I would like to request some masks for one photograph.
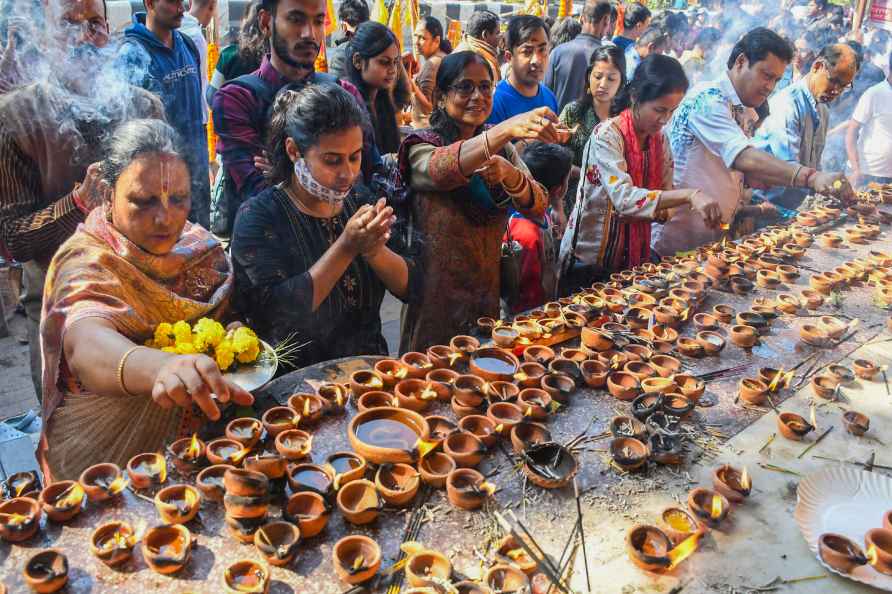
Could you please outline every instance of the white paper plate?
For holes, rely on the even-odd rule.
[[[224,377],[246,390],[250,392],[262,387],[274,377],[277,369],[278,360],[274,350],[267,342],[261,341],[262,349],[260,354],[255,362],[247,365],[240,363],[234,371],[224,373]]]
[[[842,576],[892,593],[892,577],[879,573],[869,566],[859,566],[850,574],[844,574],[831,568],[820,559],[817,543],[820,535],[829,532],[844,535],[863,548],[865,532],[873,528],[882,527],[882,515],[892,508],[892,480],[875,472],[868,472],[852,467],[836,465],[807,476],[799,483],[797,504],[794,516],[809,547],[816,555],[820,563],[828,570]]]

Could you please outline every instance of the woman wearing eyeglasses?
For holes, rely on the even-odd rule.
[[[467,51],[451,54],[444,59],[438,70],[429,130],[415,132],[404,140],[399,151],[399,172],[405,211],[403,223],[411,230],[410,243],[420,242],[419,254],[425,274],[421,298],[407,305],[402,324],[401,351],[416,350],[447,342],[454,335],[469,331],[480,316],[499,317],[501,241],[511,209],[539,218],[547,205],[547,193],[531,176],[511,144],[516,139],[557,142],[562,134],[555,127],[557,116],[548,108],[540,108],[490,127],[483,126],[492,111],[494,79],[490,64],[477,54]]]

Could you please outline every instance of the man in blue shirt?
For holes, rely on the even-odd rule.
[[[144,0],[147,12],[134,14],[132,25],[126,29],[119,59],[122,71],[128,73],[132,83],[153,92],[162,100],[168,120],[189,147],[189,159],[192,181],[190,220],[209,229],[210,196],[209,163],[206,128],[203,120],[206,108],[202,93],[200,58],[198,50],[192,40],[177,30],[181,25],[185,11],[183,0]]]
[[[627,80],[631,81],[638,66],[643,59],[652,54],[664,54],[668,48],[670,40],[670,36],[666,30],[656,26],[652,26],[645,31],[625,52],[626,64],[626,74]]]
[[[781,160],[820,170],[827,133],[829,120],[828,104],[836,100],[851,84],[860,67],[860,56],[848,44],[832,44],[824,47],[806,75],[769,99],[770,115],[761,126],[754,139],[754,146]],[[755,194],[759,199],[768,200],[780,208],[795,210],[809,192],[803,188],[774,187]]]
[[[544,82],[557,96],[559,110],[563,110],[565,105],[578,99],[587,85],[586,73],[593,53],[602,45],[602,39],[607,31],[611,30],[615,19],[615,9],[608,0],[599,0],[585,5],[581,14],[582,32],[572,40],[556,47],[549,57],[549,67]]]
[[[549,30],[541,18],[529,15],[515,16],[509,21],[506,37],[506,49],[510,59],[510,71],[508,77],[497,85],[493,100],[493,108],[487,123],[497,124],[514,116],[544,106],[556,113],[558,109],[556,97],[549,88],[542,84],[548,66],[549,44]]]

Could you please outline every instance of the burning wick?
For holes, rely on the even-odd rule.
[[[721,496],[717,494],[714,494],[712,500],[710,512],[710,516],[717,521],[721,516],[723,511],[723,506]],[[742,483],[742,477],[741,480]]]
[[[189,447],[185,450],[181,456],[181,458],[188,461],[192,461],[196,460],[199,456],[200,452],[200,445],[197,436],[194,432],[191,441]]]
[[[672,570],[698,550],[699,542],[703,535],[702,530],[697,530],[672,549],[667,554],[670,564],[668,570]]]

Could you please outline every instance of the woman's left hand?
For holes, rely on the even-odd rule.
[[[496,155],[475,171],[489,186],[504,185],[507,181],[509,185],[517,185],[509,183],[516,179],[515,175],[523,175],[509,161],[500,155]]]

